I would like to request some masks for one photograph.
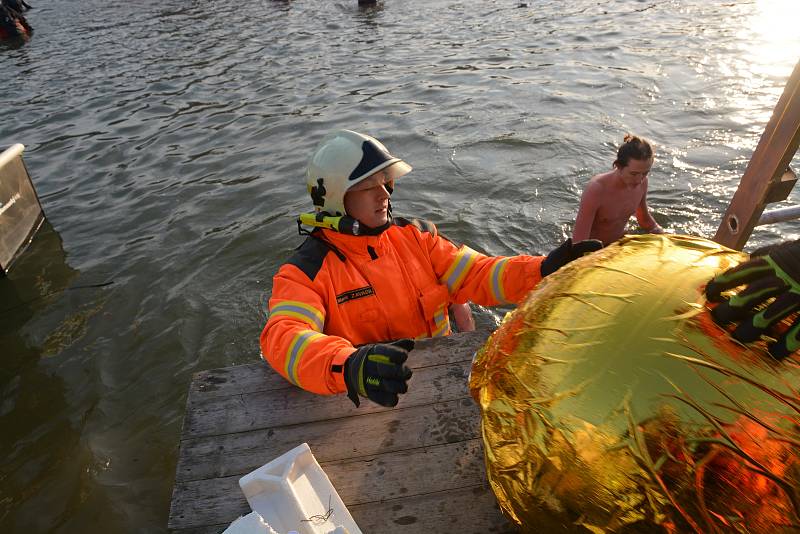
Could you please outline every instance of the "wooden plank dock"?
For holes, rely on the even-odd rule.
[[[482,329],[472,332],[418,342],[408,361],[414,372],[409,389],[396,408],[385,408],[364,399],[358,409],[344,395],[330,396],[313,395],[291,385],[263,362],[198,372],[190,385],[168,526],[173,532],[191,533],[221,532],[238,517],[251,511],[237,483],[240,477],[306,441],[364,534],[382,533],[457,532],[493,533],[516,532],[502,515],[486,479],[478,409],[468,392],[467,383],[472,357],[490,333]]]

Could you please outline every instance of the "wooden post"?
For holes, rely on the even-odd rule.
[[[782,179],[800,143],[800,61],[798,61],[791,75],[743,175],[737,190],[714,237],[714,241],[740,251],[746,243],[758,221],[767,203],[785,199],[788,195],[794,182],[782,183]]]

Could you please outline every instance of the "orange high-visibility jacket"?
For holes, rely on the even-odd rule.
[[[262,356],[290,382],[312,392],[327,394],[347,392],[342,372],[344,363],[358,345],[408,338],[422,338],[449,335],[448,306],[469,301],[488,306],[518,302],[541,280],[540,265],[544,258],[530,256],[488,257],[465,246],[458,247],[438,234],[434,225],[423,221],[395,218],[392,226],[377,236],[354,236],[323,229],[314,232],[274,277],[268,319],[260,339]]]

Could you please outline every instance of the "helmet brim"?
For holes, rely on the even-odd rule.
[[[412,167],[404,161],[398,158],[392,158],[378,165],[354,180],[348,189],[353,187],[381,170],[386,170],[389,180],[395,180],[409,173],[412,169]]]
[[[398,158],[395,162],[389,164],[388,166],[384,167],[390,179],[394,180],[403,176],[409,173],[412,169],[412,167],[404,161]]]

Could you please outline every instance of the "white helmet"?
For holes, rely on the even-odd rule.
[[[410,172],[411,166],[390,154],[384,145],[372,137],[348,130],[337,130],[325,136],[315,150],[309,162],[307,170],[307,188],[317,212],[323,212],[333,216],[345,216],[344,197],[347,190],[378,171],[385,169],[391,179],[396,179]]]

